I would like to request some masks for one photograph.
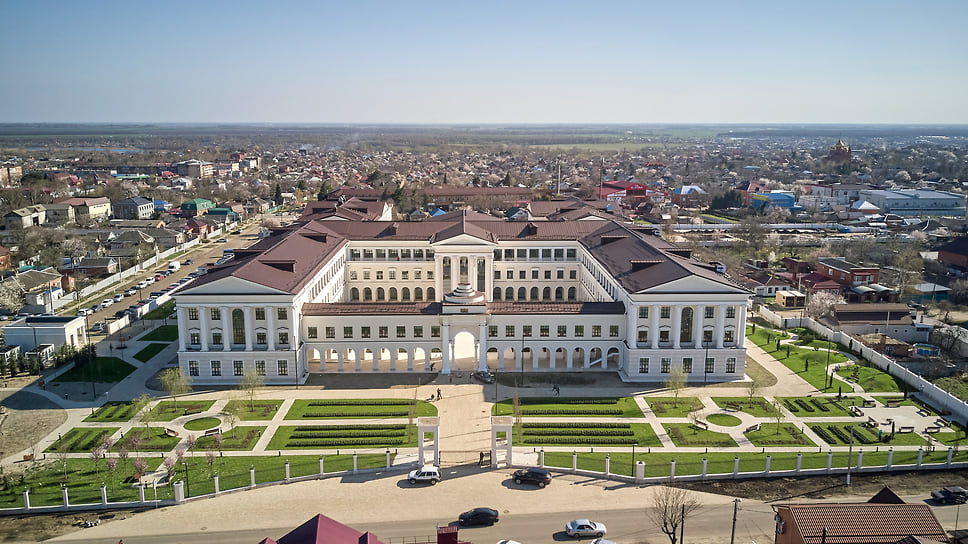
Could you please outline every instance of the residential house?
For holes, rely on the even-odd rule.
[[[54,203],[45,205],[47,223],[50,223],[58,225],[68,225],[76,222],[75,209],[74,207],[68,204],[61,204]]]
[[[212,163],[196,160],[190,160],[171,164],[171,168],[180,176],[187,176],[200,179],[213,177],[214,173],[214,167]]]
[[[35,205],[14,210],[4,215],[4,225],[7,230],[19,229],[46,224],[47,220],[46,205]]]
[[[173,206],[170,202],[160,199],[153,199],[154,209],[155,212],[163,213],[167,213],[171,210]]]
[[[863,344],[879,353],[896,358],[902,358],[911,357],[913,350],[913,346],[906,342],[888,336],[882,333],[875,333],[873,334],[862,335],[858,338]]]
[[[949,267],[964,271],[968,269],[968,237],[961,236],[942,246],[938,250],[938,254],[937,261]]]
[[[911,343],[926,342],[933,327],[928,324],[916,322],[909,309],[905,304],[893,303],[854,303],[852,304],[837,304],[832,307],[831,314],[821,320],[830,328],[844,332],[853,336],[878,333],[886,334],[896,339]]]
[[[759,210],[771,207],[780,208],[791,210],[796,207],[796,197],[792,191],[780,190],[773,190],[768,192],[758,193],[750,195],[750,204],[753,209]]]
[[[9,163],[0,164],[0,184],[5,185],[16,183],[22,176],[22,167]]]
[[[694,185],[686,185],[674,189],[669,192],[669,199],[675,204],[684,207],[695,207],[705,205],[708,200],[708,194],[701,187]]]
[[[155,206],[153,201],[143,197],[137,196],[118,201],[114,206],[114,217],[117,219],[129,219],[140,220],[149,219],[155,212]]]
[[[51,267],[24,270],[16,274],[14,278],[22,287],[24,306],[25,311],[36,313],[45,313],[53,310],[53,301],[61,298],[66,293],[62,287],[62,274]]]
[[[260,198],[255,198],[246,202],[244,205],[245,214],[250,216],[258,214],[267,213],[271,206],[269,202]]]
[[[806,295],[796,290],[782,290],[776,292],[776,297],[775,302],[777,306],[786,309],[795,309],[804,308],[806,303]]]
[[[84,257],[77,263],[72,266],[71,270],[75,272],[79,272],[89,277],[99,277],[111,275],[118,271],[118,263],[116,259],[109,257]]]
[[[879,267],[858,265],[839,258],[822,258],[818,260],[817,273],[838,283],[841,287],[841,292],[849,302],[895,302],[898,298],[896,291],[878,283],[880,271]]]
[[[214,207],[214,204],[210,201],[206,199],[196,198],[183,202],[180,207],[180,212],[182,217],[194,217],[205,214],[210,209]]]
[[[73,197],[59,200],[55,203],[64,204],[68,204],[75,208],[75,217],[78,222],[86,221],[91,222],[97,222],[107,220],[111,214],[111,203],[109,199],[105,197]]]

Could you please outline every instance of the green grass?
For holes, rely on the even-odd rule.
[[[390,401],[399,401],[410,402],[406,399],[297,399],[293,404],[285,416],[286,420],[330,419],[360,418],[408,418],[409,410],[409,404],[390,404],[382,405],[378,403]],[[431,417],[437,415],[437,408],[431,403],[424,401],[416,401],[416,408],[414,417]],[[357,403],[346,405],[335,404],[341,402]],[[322,403],[318,406],[311,406],[312,403]]]
[[[643,414],[632,397],[606,398],[534,397],[520,398],[522,415],[534,417],[604,417],[627,418],[642,418]],[[492,408],[492,415],[499,416],[506,416],[513,415],[513,399],[505,399],[495,404]]]
[[[215,450],[219,449],[225,451],[233,450],[240,451],[251,451],[258,442],[262,435],[266,431],[266,426],[237,426],[223,433],[221,446],[217,448],[214,436],[200,436],[196,445],[196,451],[209,450]]]
[[[862,406],[862,397],[853,397],[845,396],[839,400],[834,397],[777,397],[783,404],[783,406],[789,410],[796,416],[801,418],[820,417],[851,417],[852,415],[848,408],[853,405]],[[806,404],[806,406],[813,409],[812,412],[801,404]],[[828,411],[824,411],[820,406],[826,407]]]
[[[160,427],[149,427],[147,431],[144,426],[136,426],[124,434],[124,438],[118,441],[112,449],[112,451],[118,452],[122,446],[130,451],[143,451],[166,452],[172,450],[179,442],[181,437],[170,437],[165,434],[164,428]],[[132,441],[140,438],[140,444],[135,448]]]
[[[903,386],[897,382],[895,377],[874,367],[863,366],[853,364],[841,366],[837,371],[837,374],[845,378],[849,378],[855,375],[858,376],[856,382],[863,388],[865,392],[881,392],[888,393],[901,392]]]
[[[85,422],[125,422],[131,420],[136,414],[135,405],[131,402],[109,402],[99,408],[91,415],[84,419]]]
[[[776,413],[776,408],[768,401],[762,397],[752,397],[752,403],[748,397],[712,397],[712,401],[720,408],[726,409],[729,404],[737,405],[742,412],[749,414],[755,417],[773,417]]]
[[[761,447],[784,446],[816,446],[796,425],[781,422],[779,426],[775,423],[761,423],[760,430],[745,433],[746,437],[751,441],[754,446]]]
[[[331,449],[352,449],[417,447],[417,431],[415,425],[399,424],[392,429],[380,429],[381,426],[363,425],[313,426],[280,426],[272,437],[266,450],[287,450],[310,449],[320,450]],[[325,443],[306,444],[294,443],[301,440],[309,440],[324,441]],[[366,440],[367,444],[359,444],[359,440]],[[315,435],[308,438],[307,433]]]
[[[152,409],[151,414],[154,421],[171,421],[179,417],[207,411],[212,407],[215,401],[175,401],[174,403],[168,399],[163,399]]]
[[[788,337],[785,332],[758,326],[754,335],[752,331],[752,326],[747,326],[747,337],[788,368],[819,390],[825,390],[826,375],[825,370],[828,352],[824,351],[817,351],[788,344],[781,344],[778,351],[776,344],[776,338],[784,339]],[[848,361],[847,357],[839,353],[829,352],[829,364],[839,364]]]
[[[820,433],[820,437],[833,446],[850,444],[850,428],[854,427],[853,433],[855,446],[922,446],[928,443],[919,435],[915,433],[897,433],[890,439],[890,427],[871,428],[855,423],[817,423],[809,426],[815,431],[814,427],[819,426],[827,431],[827,437]],[[828,429],[832,427],[838,428],[843,436]],[[864,445],[865,440],[869,443]]]
[[[743,421],[738,417],[726,414],[711,414],[706,418],[709,423],[721,426],[730,427],[739,426]]]
[[[169,344],[153,343],[147,346],[134,355],[134,358],[144,363],[148,362],[149,360],[169,346]]]
[[[584,424],[580,427],[575,427],[563,422],[563,424],[548,424],[539,429],[545,434],[529,434],[528,431],[540,431],[532,426],[523,428],[519,425],[515,425],[515,436],[518,443],[530,446],[576,446],[585,447],[589,446],[626,447],[636,444],[641,447],[660,446],[661,442],[650,424],[639,423],[629,424],[627,429],[631,434],[618,437],[603,435],[598,435],[594,433],[605,433],[616,429],[597,428],[589,424]],[[596,438],[612,438],[612,443],[596,442]]]
[[[240,420],[245,421],[270,420],[274,417],[279,408],[282,404],[284,400],[256,400],[250,404],[248,400],[231,400],[226,405],[222,412],[227,412],[238,406],[242,408],[238,413]]]
[[[187,421],[184,425],[184,428],[188,431],[203,431],[217,427],[221,424],[221,419],[214,417],[203,417]]]
[[[178,334],[177,325],[163,325],[147,333],[138,339],[140,341],[157,341],[172,342],[178,339]]]
[[[52,444],[44,451],[50,453],[56,452],[79,453],[88,453],[93,449],[101,445],[104,437],[112,435],[121,429],[117,427],[109,427],[87,428],[76,427],[71,429]]]
[[[145,320],[162,320],[168,318],[174,313],[175,307],[175,302],[171,300],[142,317]]]
[[[647,403],[657,417],[686,417],[689,413],[703,408],[702,402],[699,398],[693,397],[681,397],[677,400],[673,398],[659,397],[644,397]]]
[[[75,366],[57,378],[55,381],[66,382],[85,382],[94,381],[104,383],[112,383],[121,381],[135,370],[135,367],[116,357],[97,357],[93,365],[87,365],[80,367]]]
[[[671,424],[663,424],[663,426],[675,445],[681,447],[702,447],[704,446],[722,448],[720,447],[737,447],[736,443],[728,434],[705,430],[687,423],[675,423]]]

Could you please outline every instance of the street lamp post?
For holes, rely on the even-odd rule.
[[[850,487],[851,481],[851,473],[852,455],[852,451],[854,431],[854,427],[853,424],[850,428],[850,440],[848,456],[847,468],[846,485]]]
[[[634,478],[635,474],[635,468],[636,464],[635,459],[635,449],[638,444],[636,443],[638,442],[633,442],[632,447],[632,461],[631,466],[632,464],[631,474]]]
[[[743,500],[740,498],[735,498],[733,502],[734,502],[734,509],[732,521],[732,526],[730,544],[734,544],[735,538],[735,530],[737,518],[737,513],[739,504]]]
[[[186,497],[190,496],[189,470],[189,468],[188,461],[184,461],[183,464],[185,468],[186,476],[185,480],[186,484]]]

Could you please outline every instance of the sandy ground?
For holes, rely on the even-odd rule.
[[[68,413],[44,397],[18,389],[34,381],[36,376],[29,377],[7,378],[7,389],[0,389],[0,441],[0,458],[4,457],[6,452],[15,452],[23,450],[36,443],[66,421]]]

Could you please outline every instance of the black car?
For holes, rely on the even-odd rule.
[[[932,492],[931,497],[939,503],[942,504],[964,504],[968,498],[968,492],[962,486],[947,486],[938,491]]]
[[[491,508],[483,507],[479,507],[463,513],[459,516],[458,521],[460,525],[492,525],[500,520],[498,511]]]
[[[475,379],[481,382],[486,384],[490,384],[495,382],[495,378],[494,374],[489,371],[485,370],[483,371],[479,371],[472,374],[473,379]]]
[[[515,471],[513,475],[514,482],[519,485],[523,483],[528,483],[535,484],[539,487],[542,488],[551,483],[552,478],[550,472],[547,470],[539,468],[528,468]]]

